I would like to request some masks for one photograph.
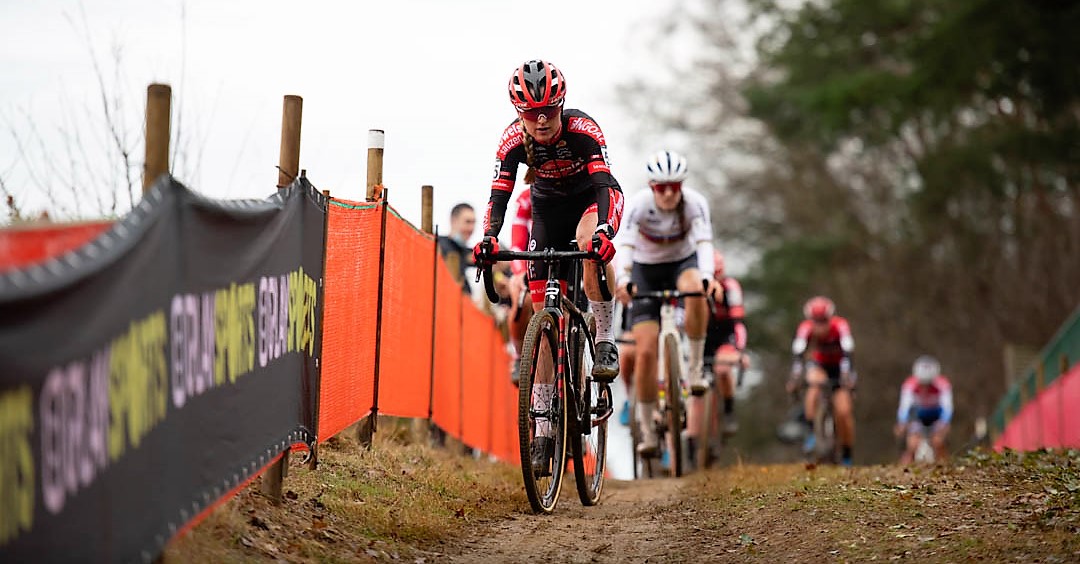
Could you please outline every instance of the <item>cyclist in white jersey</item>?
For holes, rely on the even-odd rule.
[[[700,192],[681,186],[687,175],[686,158],[674,152],[661,150],[649,159],[647,166],[651,190],[639,192],[629,199],[622,229],[616,242],[620,249],[617,255],[617,299],[627,305],[631,300],[627,284],[632,282],[636,291],[656,291],[668,289],[715,294],[719,288],[713,279],[714,259],[713,237],[708,202]],[[642,438],[637,450],[643,455],[654,455],[658,447],[658,440],[653,420],[658,398],[657,358],[660,302],[653,300],[636,302],[631,309],[632,331],[636,345],[637,419]],[[703,352],[709,311],[704,297],[685,298],[686,317],[685,330],[690,343],[689,376],[692,392],[702,394],[707,386],[703,370]]]

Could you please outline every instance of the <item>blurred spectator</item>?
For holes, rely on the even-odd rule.
[[[462,202],[452,208],[450,218],[450,235],[438,237],[438,244],[440,251],[454,275],[462,285],[464,291],[471,294],[471,286],[466,275],[466,268],[473,266],[472,248],[467,244],[475,228],[476,217],[474,209],[470,204]]]

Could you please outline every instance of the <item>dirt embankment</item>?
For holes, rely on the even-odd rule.
[[[850,562],[907,560],[938,562],[975,561],[1080,562],[1080,453],[1042,454],[1023,457],[982,454],[944,467],[907,469],[889,466],[854,468],[807,468],[801,465],[731,468],[682,478],[611,484],[600,507],[584,508],[565,493],[555,514],[548,517],[512,515],[480,527],[456,546],[451,562],[796,562],[827,561]]]
[[[370,452],[349,441],[325,448],[316,472],[293,463],[281,506],[273,506],[252,486],[217,510],[209,519],[169,547],[165,561],[392,562],[760,562],[971,561],[1080,562],[1080,452],[1003,455],[980,453],[941,467],[906,469],[889,466],[808,469],[802,465],[736,466],[680,478],[608,483],[599,507],[581,507],[570,477],[554,516],[533,516],[523,495],[517,470],[501,464],[383,439]]]

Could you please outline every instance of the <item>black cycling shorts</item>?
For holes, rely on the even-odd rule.
[[[812,361],[807,361],[807,370],[811,366],[818,366],[824,371],[827,377],[827,384],[830,390],[835,391],[841,387],[841,368],[840,364],[820,364],[811,360]]]
[[[681,260],[667,263],[649,264],[633,263],[631,271],[631,278],[635,292],[646,292],[676,289],[679,276],[685,271],[692,268],[697,268],[697,255],[695,253]],[[631,312],[631,321],[632,325],[648,321],[658,321],[660,317],[661,300],[656,299],[635,300]]]
[[[528,251],[535,251],[550,248],[561,251],[571,250],[570,244],[576,237],[578,223],[591,206],[595,212],[596,197],[594,188],[590,187],[577,194],[555,196],[532,192],[532,222]],[[538,286],[541,292],[539,301],[543,301],[542,285],[546,283],[548,265],[541,261],[530,261],[528,269],[528,277],[533,286]],[[565,274],[560,272],[560,279],[566,280]]]
[[[725,319],[721,321],[714,319],[710,319],[707,330],[704,348],[704,357],[705,368],[711,370],[716,352],[719,347],[725,344],[735,345],[737,341],[734,321],[730,319]]]

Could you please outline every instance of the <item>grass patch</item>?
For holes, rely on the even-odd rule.
[[[809,468],[799,465],[738,467],[692,478],[701,489],[710,525],[702,527],[730,553],[753,560],[811,561],[815,560],[866,561],[915,558],[935,562],[966,560],[1077,561],[1080,557],[1080,452],[1064,451],[1005,455],[977,452],[950,465],[908,469],[892,466],[859,467],[852,469],[832,467]]]
[[[259,493],[258,479],[215,511],[206,520],[167,547],[166,560],[189,562],[240,562],[279,559],[291,562],[350,562],[389,558],[428,559],[441,555],[440,547],[476,523],[527,510],[517,467],[472,458],[425,446],[402,444],[395,433],[378,433],[373,448],[368,450],[344,434],[322,446],[318,470],[310,471],[293,456],[284,485],[285,494],[281,506],[275,506]]]

